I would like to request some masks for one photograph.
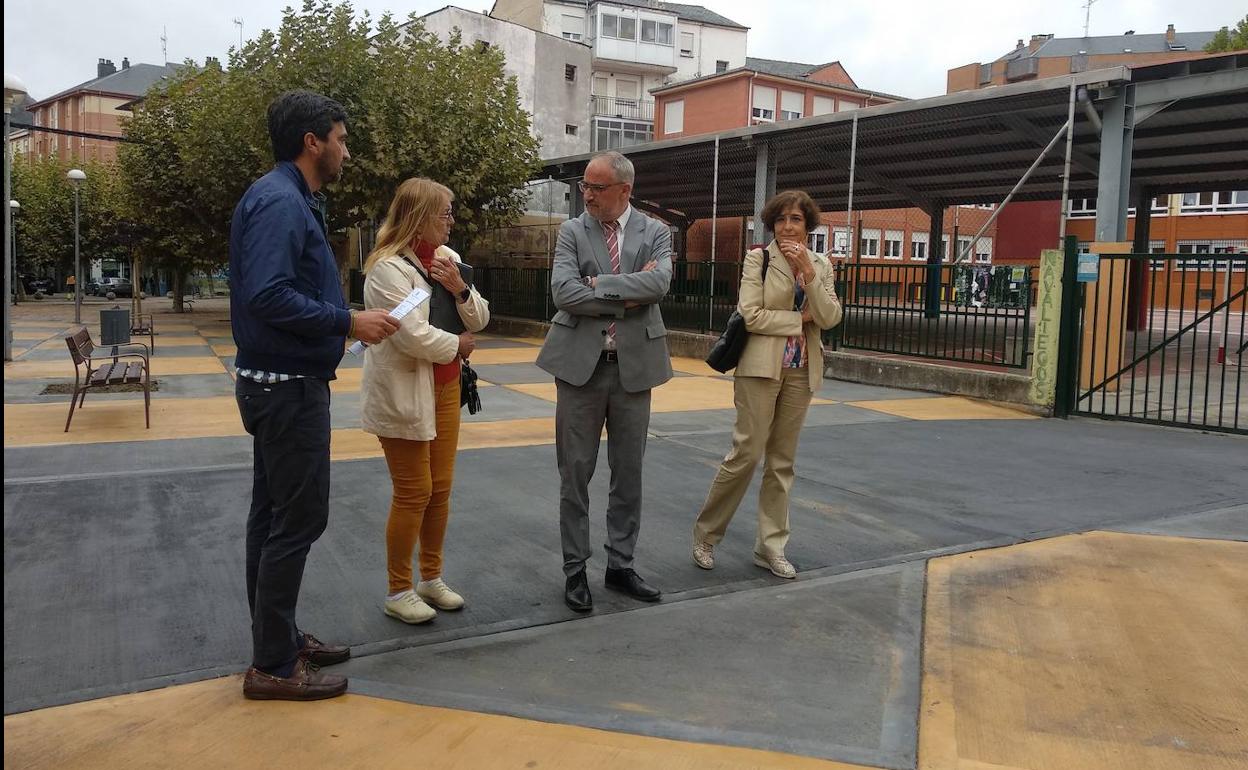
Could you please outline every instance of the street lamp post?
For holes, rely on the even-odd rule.
[[[81,324],[82,282],[80,263],[79,216],[79,195],[81,184],[86,178],[86,174],[82,170],[74,168],[67,172],[67,178],[73,183],[74,189],[74,262],[75,290],[74,294],[75,324]]]
[[[9,138],[12,107],[26,94],[26,88],[20,79],[6,72],[4,76],[3,159],[3,200],[9,200],[11,193],[11,175],[10,165],[11,147]],[[11,209],[5,207],[5,234],[3,276],[4,293],[3,326],[3,361],[12,361],[12,333],[11,304],[9,296],[11,292],[10,276],[11,272]]]
[[[11,245],[11,268],[10,273],[13,281],[12,290],[12,301],[16,306],[19,296],[24,294],[17,265],[18,257],[18,251],[16,237],[16,222],[21,206],[17,200],[10,199],[9,204],[11,224],[9,233]]]

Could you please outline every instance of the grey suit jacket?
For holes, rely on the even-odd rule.
[[[633,208],[626,227],[619,275],[613,274],[602,228],[587,212],[562,224],[557,240],[551,282],[554,305],[558,308],[536,363],[557,378],[578,387],[589,381],[599,361],[608,323],[614,321],[621,382],[627,392],[642,392],[668,381],[672,375],[665,328],[658,305],[669,289],[672,271],[670,229]],[[597,276],[596,288],[585,286],[582,277]],[[657,261],[656,269],[641,273],[641,268],[650,261]],[[624,308],[627,301],[639,303],[638,307]]]

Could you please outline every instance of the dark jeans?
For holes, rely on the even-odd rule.
[[[253,665],[263,670],[277,670],[294,661],[298,650],[296,607],[306,559],[312,544],[320,537],[327,525],[330,476],[330,392],[327,380],[303,378],[264,385],[241,377],[236,382],[236,396],[245,429],[254,437],[254,475],[251,506],[246,529],[246,574],[253,635]]]

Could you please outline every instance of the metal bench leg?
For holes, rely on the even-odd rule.
[[[79,398],[79,394],[76,390],[72,396],[65,428],[64,432],[68,432],[74,411]]]
[[[146,429],[150,429],[150,369],[145,367],[145,379],[144,383],[145,401],[145,417]]]

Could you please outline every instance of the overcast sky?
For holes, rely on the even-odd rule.
[[[1011,50],[1016,40],[1038,33],[1053,33],[1060,37],[1082,36],[1085,0],[1053,0],[1035,3],[971,0],[951,2],[924,0],[855,0],[833,3],[823,0],[779,0],[767,4],[752,0],[706,0],[705,6],[750,28],[748,55],[813,63],[839,59],[860,87],[910,97],[944,94],[947,69],[969,63],[990,61]],[[162,30],[166,35],[169,62],[191,58],[201,63],[207,54],[225,59],[229,47],[238,45],[239,29],[233,20],[241,17],[246,38],[279,24],[283,3],[241,0],[165,0],[157,4],[146,0],[71,0],[50,4],[41,0],[4,0],[4,72],[18,76],[38,99],[94,77],[97,58],[159,64]],[[1180,31],[1210,30],[1235,23],[1245,12],[1243,0],[1197,0],[1181,3],[1152,0],[1097,0],[1091,9],[1091,35],[1162,32],[1170,22]],[[377,17],[388,10],[401,19],[411,12],[425,13],[447,5],[441,0],[359,0],[353,7]],[[469,10],[488,12],[490,5],[469,0],[456,4]]]

